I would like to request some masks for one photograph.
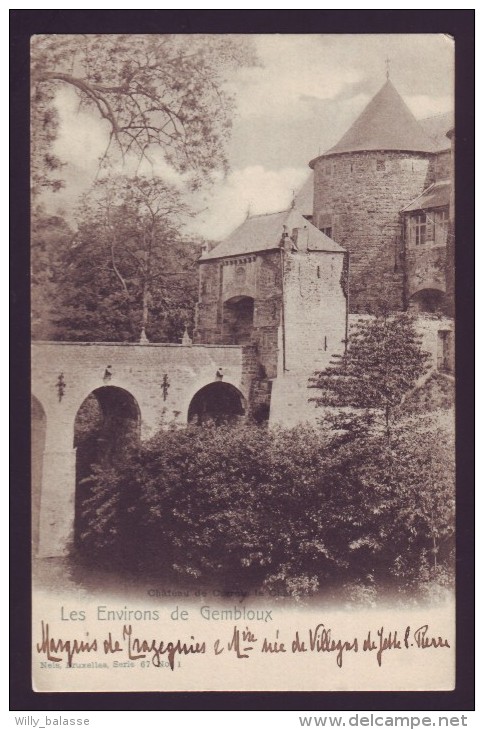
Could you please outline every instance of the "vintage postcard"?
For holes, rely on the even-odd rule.
[[[152,34],[33,35],[31,41],[32,544],[32,682],[35,692],[452,690],[455,686],[454,247],[454,42],[445,34],[337,35]]]

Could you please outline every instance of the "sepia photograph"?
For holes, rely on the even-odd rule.
[[[455,388],[454,39],[447,34],[191,34],[158,32],[147,34],[38,34],[31,36],[31,266],[32,684],[35,692],[226,691],[452,691],[455,686]]]

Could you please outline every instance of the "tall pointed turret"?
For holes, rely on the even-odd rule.
[[[376,311],[382,307],[397,311],[405,308],[404,276],[402,254],[402,232],[399,214],[402,207],[425,189],[432,174],[430,164],[437,150],[436,144],[413,115],[388,77],[384,84],[336,145],[310,162],[310,167],[314,169],[314,197],[313,224],[350,252],[350,283],[349,306],[351,312],[361,313]]]
[[[389,79],[368,104],[360,115],[336,145],[323,154],[322,156],[359,151],[370,151],[374,150],[391,151],[435,152],[435,144],[423,129],[391,82]],[[309,166],[314,167],[313,160]]]

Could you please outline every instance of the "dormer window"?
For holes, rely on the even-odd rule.
[[[379,171],[385,171],[386,167],[385,160],[381,159],[377,159],[376,164],[376,170]]]

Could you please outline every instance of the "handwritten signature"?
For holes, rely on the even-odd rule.
[[[355,636],[343,638],[334,635],[331,628],[320,622],[314,627],[307,630],[296,629],[289,641],[279,637],[280,630],[275,629],[275,637],[257,636],[250,628],[241,629],[235,624],[229,641],[216,638],[213,645],[213,655],[230,654],[238,659],[247,659],[257,651],[265,655],[313,653],[327,653],[335,655],[337,667],[342,668],[345,654],[363,652],[374,653],[378,664],[381,668],[383,655],[388,651],[399,651],[413,649],[450,649],[448,638],[432,634],[427,623],[414,630],[408,625],[402,635],[395,629],[386,629],[382,625],[374,634],[370,629],[363,640]],[[66,639],[52,637],[49,623],[41,621],[42,640],[36,644],[37,652],[46,656],[47,660],[56,663],[67,659],[67,667],[72,667],[74,657],[100,651],[107,655],[127,652],[130,662],[149,658],[155,667],[161,667],[163,658],[174,671],[176,657],[208,653],[206,641],[197,641],[193,635],[188,642],[178,638],[169,640],[140,636],[131,624],[124,624],[119,639],[113,638],[111,631],[102,641],[91,637],[87,631],[85,639]]]

